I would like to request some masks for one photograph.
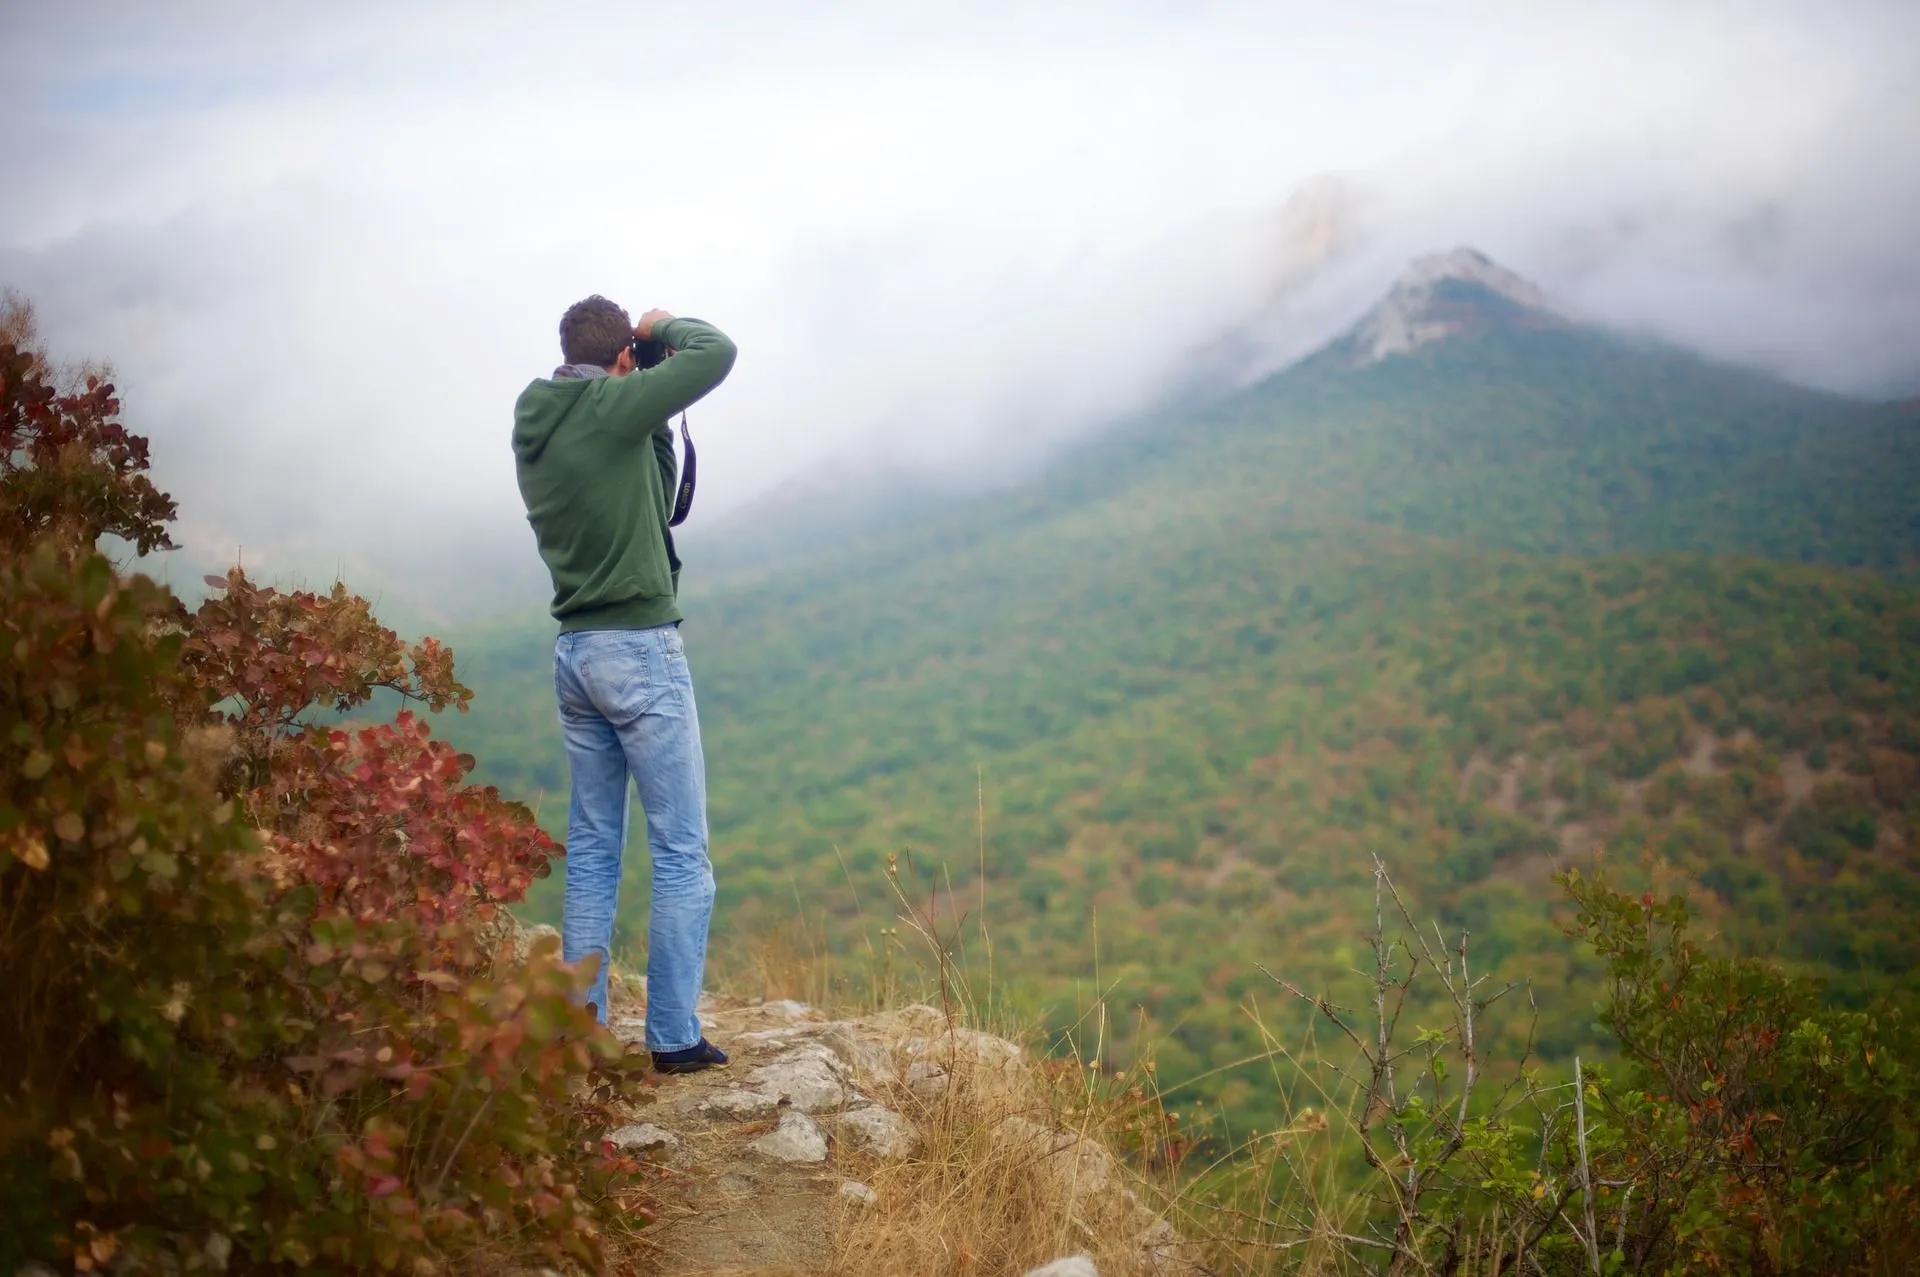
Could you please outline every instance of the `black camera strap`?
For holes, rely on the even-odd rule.
[[[686,414],[683,410],[680,422],[680,432],[684,455],[680,471],[674,507],[668,527],[679,527],[689,515],[695,491],[696,481],[696,452],[688,428]]]

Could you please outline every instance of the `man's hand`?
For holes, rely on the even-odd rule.
[[[674,318],[669,312],[658,308],[648,310],[640,318],[634,329],[635,335],[642,340],[652,340],[653,329],[656,324]]]

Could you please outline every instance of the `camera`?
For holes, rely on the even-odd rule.
[[[632,358],[636,369],[649,369],[663,362],[672,353],[664,342],[657,339],[645,339],[635,336],[631,343]]]

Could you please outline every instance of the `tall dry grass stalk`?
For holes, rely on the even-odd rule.
[[[833,1274],[1016,1274],[1067,1255],[1086,1254],[1103,1274],[1236,1273],[1339,1274],[1396,1271],[1412,1248],[1372,1226],[1401,1165],[1357,1165],[1355,1139],[1381,1121],[1390,1069],[1349,1071],[1309,1019],[1295,1041],[1284,1041],[1257,1000],[1245,1009],[1262,1036],[1262,1050],[1214,1071],[1264,1067],[1289,1119],[1276,1131],[1236,1131],[1231,1114],[1217,1114],[1202,1156],[1170,1114],[1200,1077],[1160,1089],[1144,1023],[1128,1036],[1135,1059],[1117,1074],[1107,1060],[1112,1032],[1110,991],[1096,980],[1095,996],[1064,1034],[1012,1020],[989,975],[992,947],[985,892],[957,891],[943,872],[922,900],[907,884],[921,881],[908,858],[888,861],[889,920],[872,926],[848,875],[859,931],[851,944],[802,912],[743,949],[723,980],[727,992],[802,1000],[832,1015],[862,1015],[889,1029],[898,1081],[877,1087],[874,1099],[913,1119],[923,1138],[917,1154],[899,1161],[848,1164],[875,1190],[871,1205],[842,1202],[832,1230]],[[1449,1269],[1462,1277],[1520,1272],[1528,1238],[1524,1225],[1493,1218],[1462,1231]],[[1393,958],[1380,948],[1382,981]]]
[[[1100,1114],[1082,1109],[1081,1130],[1060,1128],[1073,1096],[1020,1059],[999,1056],[992,1047],[970,1048],[966,1029],[954,1035],[944,1092],[928,1099],[902,1086],[879,1098],[916,1119],[925,1141],[915,1158],[866,1168],[876,1198],[870,1207],[846,1206],[834,1232],[834,1273],[1015,1274],[1066,1255],[1087,1254],[1104,1274],[1141,1274],[1175,1270],[1174,1237],[1153,1229],[1157,1218],[1136,1180],[1100,1142]]]
[[[890,861],[888,879],[900,925],[884,929],[878,945],[867,945],[868,992],[897,997],[910,986],[925,991],[933,1005],[880,1017],[894,1039],[897,1078],[875,1098],[913,1119],[923,1138],[915,1157],[863,1167],[876,1194],[871,1205],[845,1207],[834,1229],[834,1273],[1014,1274],[1067,1255],[1086,1254],[1108,1275],[1194,1270],[1198,1255],[1170,1229],[1158,1208],[1160,1188],[1113,1153],[1129,1137],[1142,1144],[1157,1136],[1150,1072],[1120,1078],[1078,1065],[1075,1050],[1035,1062],[1030,1050],[1040,1039],[1036,1025],[1004,1022],[991,986],[991,933],[984,912],[942,917],[938,905],[961,899],[949,882],[923,902],[909,896],[898,861]],[[1103,1000],[1081,1023],[1105,1027]]]

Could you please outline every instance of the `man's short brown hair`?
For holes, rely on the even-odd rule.
[[[605,368],[615,363],[621,350],[632,343],[634,335],[633,326],[627,312],[609,300],[597,294],[571,305],[560,320],[559,329],[563,357],[568,364],[588,364]]]

